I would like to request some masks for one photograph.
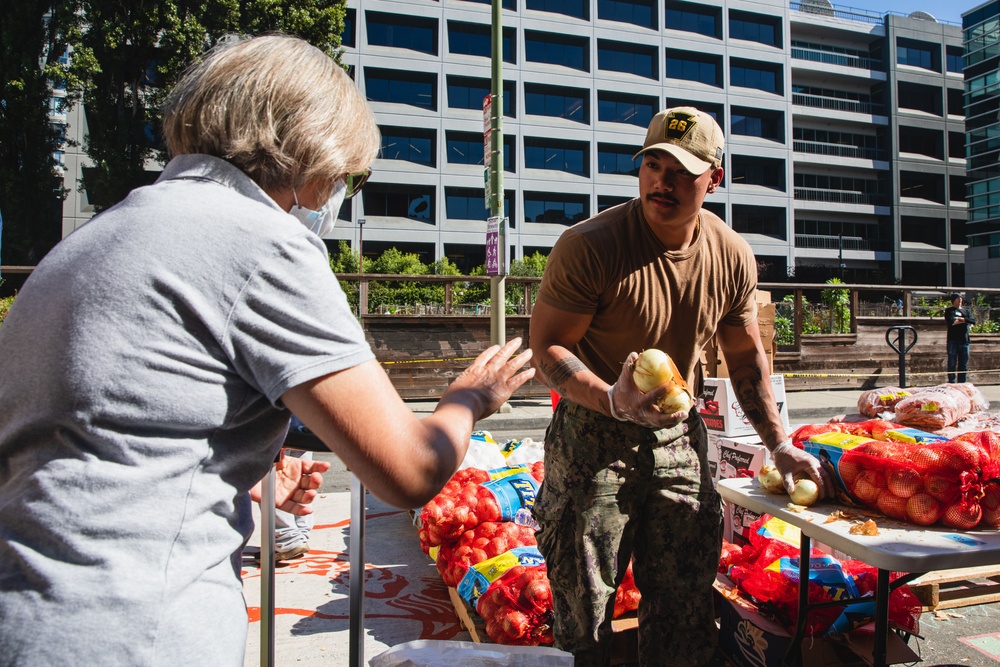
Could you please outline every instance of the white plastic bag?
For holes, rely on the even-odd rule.
[[[525,464],[531,464],[544,459],[544,443],[534,441],[530,438],[525,438],[518,441],[508,442],[504,447],[510,447],[512,442],[517,443],[513,449],[506,457],[506,465],[511,466]]]
[[[572,654],[549,647],[512,646],[461,641],[427,640],[416,640],[395,646],[373,657],[369,662],[370,667],[440,667],[444,665],[460,665],[464,667],[573,667],[574,661]]]
[[[507,462],[502,453],[498,444],[487,431],[478,431],[473,434],[465,457],[458,469],[475,468],[483,470],[490,470],[506,466]]]

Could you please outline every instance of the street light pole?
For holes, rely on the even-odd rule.
[[[364,279],[364,268],[363,264],[364,260],[363,249],[363,229],[366,222],[364,218],[358,218],[359,242],[358,246],[359,252],[359,302],[358,307],[359,321],[362,316],[367,314],[367,284]]]
[[[506,222],[504,216],[502,119],[503,115],[503,93],[502,64],[503,50],[502,27],[502,0],[491,0],[491,93],[490,148],[491,158],[488,175],[490,186],[490,217],[499,218],[498,235],[498,255],[499,275],[491,276],[491,344],[505,345],[506,339],[505,306],[505,278],[507,267],[506,255],[508,250],[506,236]]]

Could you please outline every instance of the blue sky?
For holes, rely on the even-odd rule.
[[[982,4],[987,0],[953,0],[949,2],[937,0],[830,0],[835,7],[853,7],[878,12],[895,12],[907,14],[916,11],[923,11],[929,13],[939,20],[950,22],[961,25],[961,14],[970,10]]]

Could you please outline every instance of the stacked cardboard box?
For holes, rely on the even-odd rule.
[[[769,372],[773,374],[774,364],[774,356],[776,352],[775,329],[776,306],[771,301],[771,294],[767,291],[758,290],[756,294],[757,312],[757,318],[762,346],[768,361]],[[730,376],[724,359],[718,347],[717,341],[714,337],[705,347],[702,355],[703,369],[705,377],[724,378]]]
[[[744,414],[737,399],[732,383],[728,378],[705,378],[703,389],[698,401],[698,409],[709,431],[718,433],[725,436],[734,436],[753,435],[755,431]],[[784,379],[783,375],[771,375],[770,380],[777,407],[785,429],[788,430],[789,426]]]

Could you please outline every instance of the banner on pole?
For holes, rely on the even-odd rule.
[[[486,274],[489,276],[494,276],[505,275],[500,270],[507,268],[500,265],[500,227],[501,221],[500,217],[494,216],[487,219],[486,252]]]

